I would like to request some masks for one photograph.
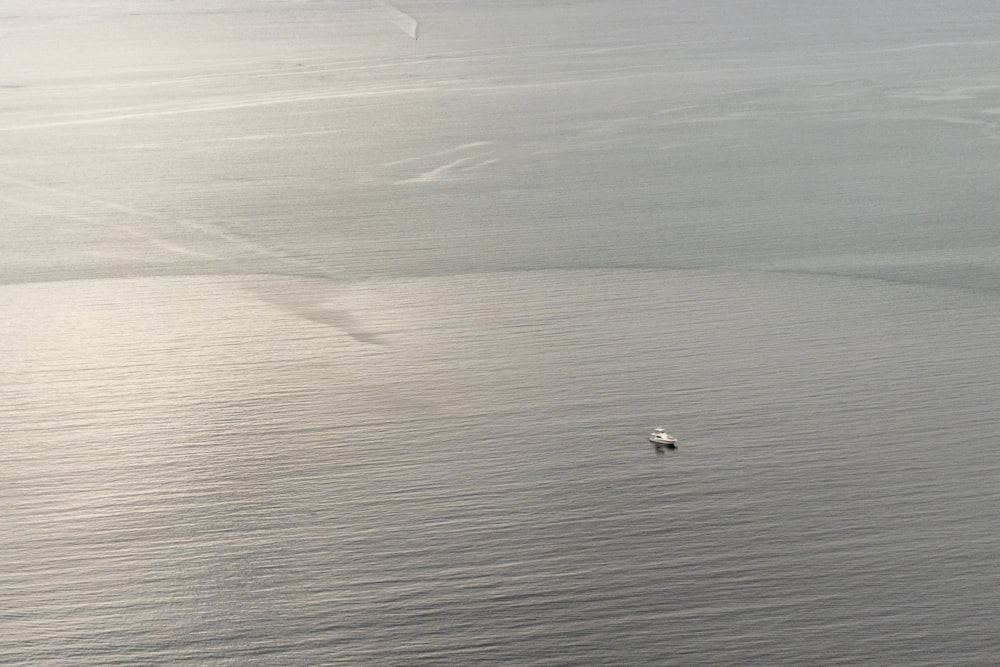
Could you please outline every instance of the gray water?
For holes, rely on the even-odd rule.
[[[0,20],[0,665],[991,665],[1000,651],[1000,459],[996,452],[1000,395],[1000,159],[1000,15],[992,2],[609,2],[146,0],[126,3],[8,0]],[[644,438],[658,424],[680,437],[679,449],[658,456]]]

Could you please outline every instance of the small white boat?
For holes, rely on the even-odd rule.
[[[673,447],[677,444],[677,439],[669,434],[662,428],[655,428],[649,436],[649,442],[659,446]]]

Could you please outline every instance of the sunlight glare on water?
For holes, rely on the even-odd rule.
[[[0,28],[0,402],[0,663],[7,665],[452,665],[989,664],[1000,648],[993,629],[1000,501],[996,456],[998,260],[995,109],[1000,106],[995,15],[979,4],[837,7],[813,1],[736,7],[724,2],[439,3],[144,0],[125,8],[59,0],[14,1]],[[657,454],[646,436],[657,425],[679,437],[678,449]]]

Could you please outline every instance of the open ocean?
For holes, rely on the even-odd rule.
[[[996,665],[1000,658],[1000,11],[994,1],[644,0],[313,0],[4,0],[0,12],[0,658],[2,666],[817,665]],[[681,439],[677,450],[657,455],[645,437],[657,425]]]

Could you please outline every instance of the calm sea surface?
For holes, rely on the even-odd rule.
[[[1000,15],[992,2],[651,1],[616,2],[148,0],[126,3],[8,0],[0,14],[0,665],[993,665],[1000,654],[1000,417]],[[679,449],[658,456],[644,438],[658,424],[680,437]]]

